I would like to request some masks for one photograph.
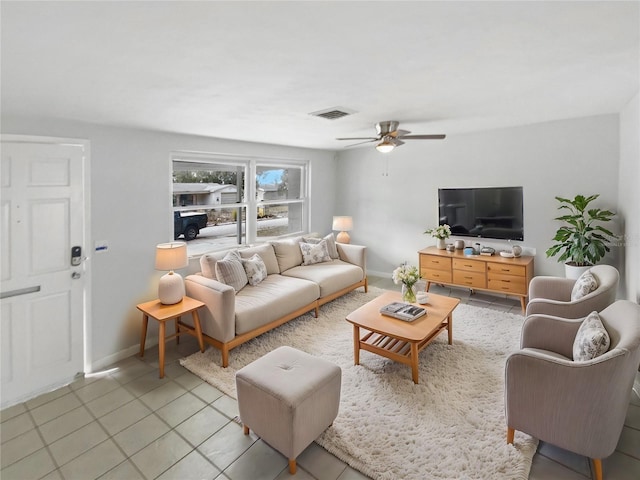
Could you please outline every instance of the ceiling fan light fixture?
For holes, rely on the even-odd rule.
[[[396,146],[394,142],[387,137],[385,137],[376,147],[377,150],[382,153],[388,153],[392,151],[395,147]]]

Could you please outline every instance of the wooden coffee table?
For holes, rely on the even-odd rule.
[[[388,291],[347,315],[346,320],[353,325],[354,355],[354,364],[359,365],[359,354],[361,349],[369,351],[398,362],[411,366],[413,383],[418,383],[418,355],[421,350],[434,340],[439,333],[446,329],[448,333],[448,344],[452,344],[453,337],[452,328],[452,312],[460,302],[460,299],[430,293],[428,303],[422,306],[427,308],[427,315],[410,322],[396,319],[379,313],[380,308],[390,303],[402,301],[402,295],[398,292]],[[362,338],[360,331],[361,327],[364,331]]]

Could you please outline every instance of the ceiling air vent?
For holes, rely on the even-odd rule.
[[[355,111],[341,107],[332,107],[332,108],[321,110],[322,111],[311,112],[310,115],[321,117],[326,119],[333,120],[356,113]]]

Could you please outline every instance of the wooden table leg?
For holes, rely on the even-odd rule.
[[[448,324],[447,328],[448,332],[448,344],[451,345],[452,345],[453,338],[452,325],[452,312],[448,317],[448,321],[447,319]]]
[[[411,360],[412,378],[414,383],[417,384],[419,383],[418,366],[418,344],[412,341],[411,346]]]
[[[174,324],[175,322],[176,343],[179,344],[180,338],[180,331],[179,322],[181,317],[179,316],[175,318]]]
[[[165,322],[160,320],[159,325],[159,343],[158,341],[159,349],[159,378],[163,378],[164,376],[165,349]]]
[[[523,314],[527,313],[526,312],[526,306],[527,304],[526,297],[521,297],[521,306]]]
[[[204,344],[202,334],[201,326],[199,316],[197,310],[192,311],[192,315],[196,332],[196,334],[201,352],[204,352]]]
[[[360,340],[359,326],[355,325],[353,325],[353,329],[354,351],[354,365],[359,365],[359,354],[360,348],[359,344]]]
[[[143,357],[144,353],[145,344],[147,331],[148,321],[148,315],[143,313],[142,327],[141,330],[140,352],[140,357]]]

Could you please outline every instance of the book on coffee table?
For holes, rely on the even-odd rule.
[[[379,309],[381,314],[406,321],[412,321],[427,314],[426,308],[416,306],[408,303],[398,302],[393,302]]]

